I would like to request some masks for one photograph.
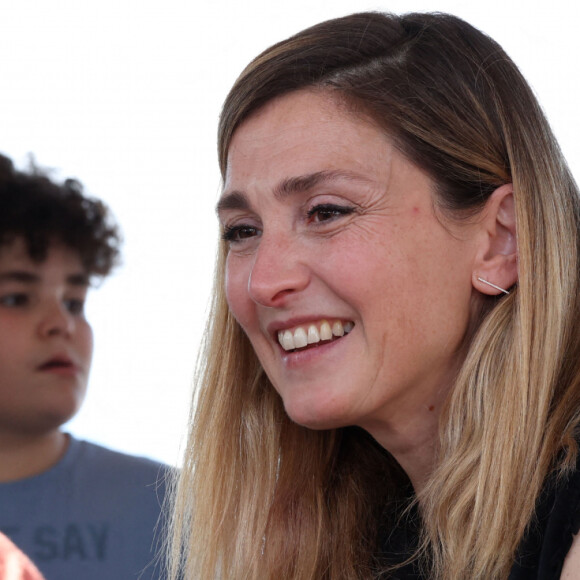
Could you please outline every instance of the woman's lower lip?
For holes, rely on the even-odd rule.
[[[324,355],[339,344],[344,342],[350,335],[350,333],[348,334],[330,341],[324,341],[311,345],[307,348],[289,351],[286,351],[280,346],[283,361],[286,366],[299,366],[303,364],[306,364]]]

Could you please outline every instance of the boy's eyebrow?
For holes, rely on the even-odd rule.
[[[90,281],[89,276],[84,273],[79,273],[77,274],[72,274],[67,277],[67,283],[74,286],[88,286]]]
[[[324,170],[300,176],[284,179],[274,188],[274,197],[281,200],[295,193],[301,193],[315,187],[321,183],[341,179],[353,181],[369,182],[367,178],[354,172],[335,170]],[[215,210],[218,215],[225,210],[248,209],[249,203],[246,195],[243,191],[234,190],[223,196],[218,202]]]
[[[0,282],[7,282],[12,281],[26,283],[31,284],[40,282],[40,276],[31,272],[15,270],[11,271],[0,272]]]
[[[37,284],[41,282],[41,277],[34,273],[26,271],[14,270],[10,271],[0,272],[0,283],[5,282],[18,282],[28,284]],[[75,273],[66,277],[66,283],[73,286],[89,286],[89,276],[84,273]]]

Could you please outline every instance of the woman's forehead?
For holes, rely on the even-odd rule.
[[[371,167],[380,164],[386,167],[394,149],[385,133],[378,127],[349,113],[324,92],[316,91],[298,91],[274,100],[266,105],[243,123],[234,134],[229,148],[227,169],[224,184],[224,193],[240,188],[240,184],[266,180],[272,184],[319,174],[323,172],[341,172],[365,175]]]

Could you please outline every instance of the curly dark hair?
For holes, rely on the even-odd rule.
[[[62,184],[54,182],[31,158],[28,171],[17,170],[10,158],[0,154],[0,246],[9,244],[17,237],[25,238],[30,258],[38,262],[45,261],[50,245],[57,241],[78,252],[89,277],[100,278],[107,276],[119,262],[121,236],[108,208],[101,200],[87,197],[83,191],[83,185],[75,179],[67,179]]]

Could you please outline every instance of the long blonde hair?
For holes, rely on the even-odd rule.
[[[577,189],[537,101],[516,67],[497,43],[458,18],[442,14],[394,15],[365,12],[318,24],[266,50],[243,71],[225,101],[219,128],[220,171],[225,175],[228,149],[233,133],[246,118],[274,97],[309,86],[328,91],[387,131],[400,149],[436,181],[439,206],[458,220],[478,212],[498,185],[513,182],[519,257],[519,283],[508,298],[488,301],[466,350],[467,356],[440,420],[440,447],[436,468],[418,498],[422,522],[422,552],[429,567],[429,577],[442,580],[507,578],[519,542],[533,518],[535,504],[548,473],[570,469],[575,459],[580,406],[579,275],[579,206]],[[373,556],[379,525],[406,480],[395,460],[362,430],[350,427],[331,431],[310,431],[291,422],[239,325],[228,310],[223,288],[226,248],[221,248],[217,266],[214,298],[200,364],[185,463],[177,486],[174,512],[171,579],[183,573],[186,578],[329,580],[363,580],[377,574]]]

